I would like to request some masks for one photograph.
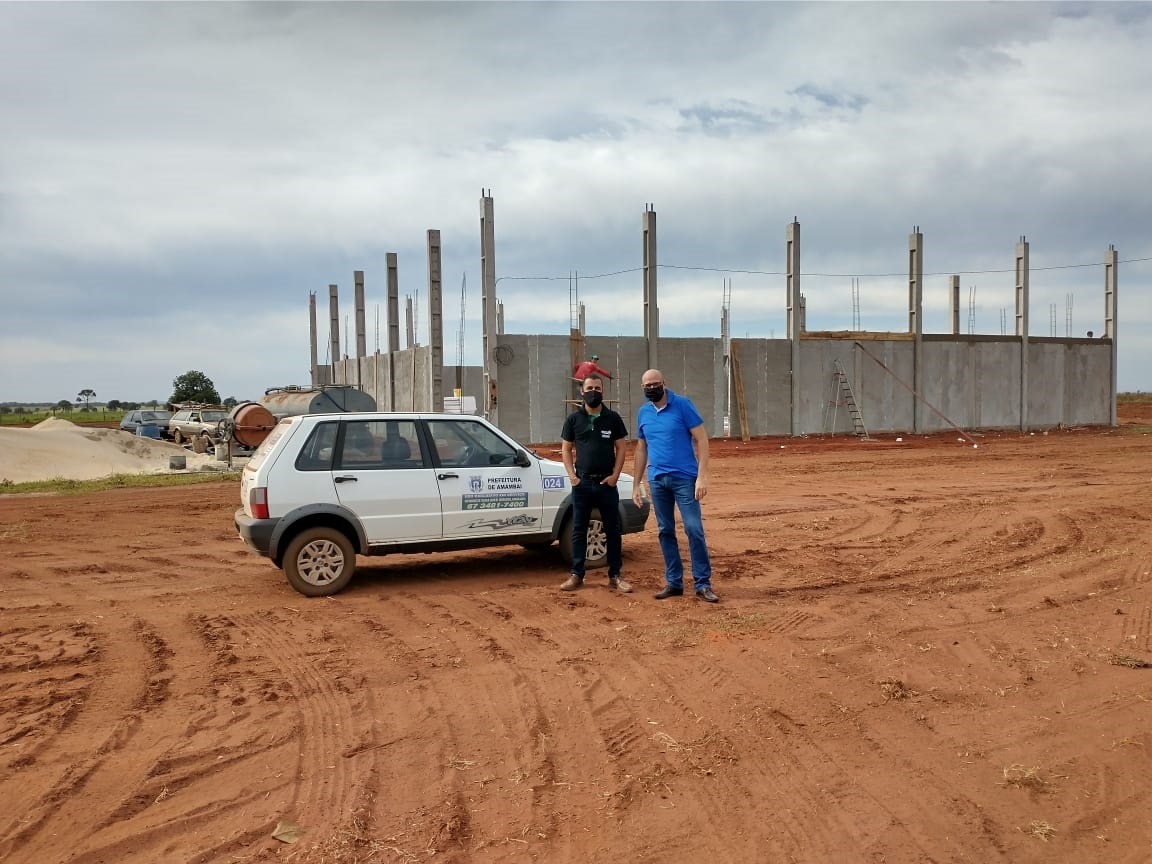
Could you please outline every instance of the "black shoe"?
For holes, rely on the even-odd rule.
[[[719,602],[719,597],[712,591],[710,587],[706,587],[695,592],[698,599],[700,599],[710,603],[715,603]]]
[[[654,595],[655,599],[661,600],[676,596],[683,596],[683,588],[674,588],[670,586],[666,586],[663,590]]]

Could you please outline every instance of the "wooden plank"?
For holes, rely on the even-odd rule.
[[[741,439],[745,442],[749,441],[749,436],[744,392],[738,356],[738,346],[736,340],[730,340],[730,359],[732,366],[733,387],[736,396],[741,432]]]

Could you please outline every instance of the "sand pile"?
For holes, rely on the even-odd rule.
[[[170,468],[170,456],[186,456],[187,471],[226,470],[227,464],[216,460],[212,454],[195,454],[172,443],[133,435],[119,430],[83,428],[61,418],[50,418],[31,428],[0,428],[0,481],[23,482],[61,478],[75,480],[93,479],[118,474],[182,473]]]

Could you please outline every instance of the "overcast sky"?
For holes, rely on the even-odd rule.
[[[642,335],[641,222],[646,203],[657,211],[661,333],[718,337],[724,278],[731,278],[733,335],[781,338],[785,319],[785,226],[798,218],[809,330],[852,328],[852,275],[859,275],[859,314],[863,330],[907,329],[907,235],[918,225],[924,236],[925,331],[949,332],[947,274],[961,273],[964,332],[973,296],[977,334],[1014,328],[1014,247],[1023,234],[1031,244],[1031,336],[1103,331],[1103,260],[1110,243],[1119,250],[1119,388],[1152,390],[1152,110],[1152,5],[1141,3],[542,3],[158,3],[0,3],[0,402],[69,400],[88,387],[102,400],[167,400],[175,377],[193,368],[208,375],[225,398],[256,399],[268,388],[309,383],[308,294],[317,292],[321,363],[327,359],[327,285],[339,284],[344,318],[354,323],[352,271],[365,270],[369,351],[387,346],[385,253],[399,254],[400,297],[420,295],[419,341],[428,341],[426,230],[442,231],[445,363],[455,363],[461,284],[467,279],[464,362],[480,363],[479,198],[489,188],[495,201],[496,267],[508,333],[567,333],[570,273],[578,272],[589,334]]]

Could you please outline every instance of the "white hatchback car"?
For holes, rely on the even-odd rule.
[[[442,551],[503,545],[542,546],[558,540],[565,561],[571,563],[571,488],[563,463],[536,457],[482,417],[451,414],[347,413],[285,417],[271,431],[245,465],[241,483],[241,507],[235,514],[236,528],[246,544],[282,568],[290,584],[302,594],[319,597],[335,593],[350,583],[358,555]],[[621,524],[625,534],[642,530],[649,515],[648,502],[637,508],[632,501],[633,478],[623,473],[619,479]],[[606,564],[606,540],[597,511],[590,520],[586,567]]]

